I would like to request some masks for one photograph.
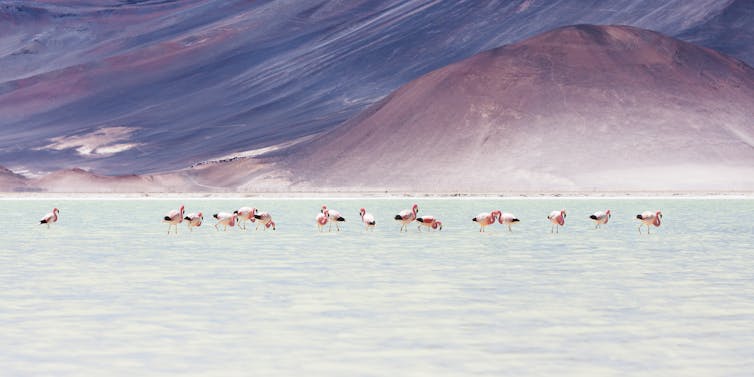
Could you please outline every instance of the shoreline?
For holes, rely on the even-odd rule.
[[[608,199],[612,200],[629,199],[754,199],[754,192],[744,192],[736,191],[724,192],[690,191],[627,192],[615,191],[593,192],[563,192],[557,193],[535,192],[481,193],[409,193],[359,192],[268,192],[240,193],[236,192],[222,193],[217,192],[209,193],[194,192],[178,193],[91,193],[75,192],[67,193],[37,192],[0,192],[0,200],[162,200],[186,199],[207,200],[235,200],[244,199],[267,200],[310,200],[319,199],[342,200],[391,200],[408,199],[441,200],[476,200],[493,199],[516,200],[547,199]]]

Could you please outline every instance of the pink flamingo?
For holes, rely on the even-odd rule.
[[[53,208],[52,212],[48,213],[40,220],[40,224],[46,224],[48,229],[49,229],[51,223],[54,223],[58,221],[59,208]]]
[[[421,231],[421,227],[423,226],[427,227],[428,231],[431,231],[432,228],[439,231],[442,230],[442,222],[436,219],[432,216],[423,216],[421,217],[417,217],[416,221],[419,222],[418,230]]]
[[[239,228],[245,230],[247,229],[246,224],[247,221],[255,222],[253,208],[249,207],[242,207],[237,210],[233,212],[238,216]]]
[[[638,230],[641,235],[641,227],[646,225],[647,229],[647,234],[650,234],[650,225],[653,225],[658,228],[661,224],[662,216],[662,212],[658,210],[657,212],[646,211],[636,216],[637,219],[641,220]]]
[[[507,225],[509,232],[513,232],[512,231],[511,225],[520,221],[516,216],[510,213],[508,213],[502,212],[498,217],[498,221],[500,224]]]
[[[553,233],[553,228],[555,229],[555,233],[559,233],[558,229],[565,224],[566,213],[565,209],[558,211],[553,211],[547,218],[552,224],[551,229],[551,233]]]
[[[488,213],[481,213],[476,216],[472,220],[480,225],[480,232],[485,232],[486,227],[495,223],[495,222],[502,214],[500,210],[494,210]]]
[[[265,230],[268,228],[272,227],[273,230],[276,230],[275,226],[275,222],[272,219],[271,215],[267,212],[259,212],[258,213],[256,209],[253,209],[254,214],[254,218],[259,221],[259,222],[256,227],[257,231],[260,225],[264,225],[265,226]]]
[[[219,232],[219,225],[223,225],[226,232],[229,226],[234,227],[236,222],[238,218],[238,215],[234,213],[220,212],[212,215],[213,217],[218,220],[214,226]]]
[[[339,212],[333,209],[329,210],[330,229],[331,231],[332,223],[334,222],[336,226],[336,231],[340,231],[338,222],[345,222],[345,218],[343,218]],[[326,205],[322,205],[321,212],[328,210]]]
[[[178,224],[182,222],[184,218],[184,207],[182,204],[178,210],[172,210],[164,216],[163,222],[169,223],[168,233],[169,235],[171,227],[175,226],[175,233],[177,234]]]
[[[598,211],[590,215],[590,219],[594,220],[596,224],[594,229],[600,228],[602,224],[607,224],[609,220],[611,217],[611,213],[610,209],[605,210],[607,211]]]
[[[193,213],[187,214],[183,219],[187,221],[187,225],[190,231],[193,231],[193,227],[198,227],[202,225],[203,220],[203,216],[202,212],[197,212],[199,213]]]
[[[373,230],[376,224],[374,217],[372,214],[366,212],[365,208],[361,208],[359,214],[365,227],[365,230]]]
[[[330,217],[329,212],[325,207],[316,217],[316,221],[319,231],[322,232],[324,227],[329,221]]]
[[[398,215],[396,215],[394,219],[401,222],[402,224],[400,231],[407,230],[408,232],[407,225],[415,220],[417,216],[416,216],[419,209],[417,204],[414,204],[411,210],[405,210],[401,211]]]

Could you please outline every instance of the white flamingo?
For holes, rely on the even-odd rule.
[[[219,232],[219,227],[221,224],[224,228],[224,231],[227,231],[227,227],[234,227],[238,217],[235,213],[220,212],[212,215],[213,217],[218,220],[214,226]]]
[[[512,231],[511,225],[516,223],[520,221],[516,216],[510,213],[503,212],[498,216],[498,221],[500,224],[507,225],[509,232],[513,232]]]
[[[400,231],[406,230],[408,232],[407,226],[416,219],[419,209],[417,204],[414,204],[411,210],[403,210],[393,218],[398,221],[402,224]]]
[[[553,233],[553,228],[555,233],[559,233],[559,227],[563,227],[565,223],[566,213],[565,209],[558,211],[553,211],[547,218],[552,224],[551,229],[551,233]]]
[[[187,225],[190,231],[193,231],[193,227],[199,227],[202,225],[203,221],[203,216],[202,212],[197,212],[199,213],[190,213],[185,216],[184,219],[187,223]]]
[[[605,210],[607,211],[598,211],[589,216],[594,222],[595,220],[595,229],[596,229],[600,228],[602,224],[607,224],[609,220],[611,217],[611,213],[610,209]]]
[[[169,235],[171,227],[175,226],[175,233],[177,234],[178,227],[177,224],[181,223],[184,218],[184,207],[182,204],[179,209],[175,210],[171,210],[169,213],[164,216],[163,221],[169,224],[168,233]]]
[[[250,207],[242,207],[233,212],[238,216],[238,228],[245,230],[247,229],[246,224],[247,221],[255,222],[254,213],[254,209]]]
[[[41,220],[40,219],[40,224],[46,224],[48,229],[49,229],[51,223],[54,223],[58,221],[59,208],[53,208],[52,212],[45,214]]]
[[[337,223],[341,222],[345,222],[345,220],[337,210],[329,209],[328,209],[326,205],[322,205],[321,212],[328,210],[329,214],[330,231],[333,223],[335,223],[337,232],[338,231],[340,231],[339,224]]]
[[[650,224],[658,228],[661,224],[662,216],[662,212],[658,210],[654,212],[646,211],[636,216],[641,222],[638,229],[641,235],[641,227],[646,225],[647,229],[647,234],[650,234]]]
[[[359,214],[365,227],[365,230],[373,230],[376,225],[376,222],[373,215],[371,213],[367,213],[365,209],[366,208],[361,208]]]
[[[255,214],[254,215],[255,219],[260,221],[256,224],[258,225],[256,227],[257,231],[260,225],[264,225],[265,229],[272,227],[273,230],[276,230],[276,225],[271,216],[270,213],[266,212],[259,212],[258,213],[256,209],[253,209]]]

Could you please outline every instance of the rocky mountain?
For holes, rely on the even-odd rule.
[[[139,174],[181,169],[201,161],[277,145],[328,131],[358,114],[404,84],[431,71],[495,47],[515,42],[557,27],[578,23],[627,24],[693,40],[751,62],[751,1],[687,0],[613,0],[590,2],[572,0],[460,1],[400,0],[274,0],[96,1],[8,0],[0,4],[0,163],[16,171],[45,172],[77,166],[103,174]]]
[[[556,29],[521,42],[487,51],[430,73],[412,81],[360,115],[327,134],[277,155],[281,164],[299,186],[336,189],[481,192],[588,190],[752,190],[754,181],[754,68],[722,54],[651,31],[625,26],[578,25]]]

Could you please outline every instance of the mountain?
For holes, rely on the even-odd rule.
[[[277,154],[283,170],[289,171],[295,186],[331,189],[486,192],[517,191],[612,190],[652,191],[675,190],[754,190],[754,72],[748,65],[711,50],[646,30],[625,26],[580,25],[560,28],[517,43],[487,51],[415,79],[352,120],[325,135]]]
[[[0,192],[25,191],[28,183],[26,178],[4,167],[0,166]]]
[[[523,39],[560,26],[579,23],[628,24],[673,35],[683,35],[714,47],[752,28],[749,15],[729,25],[728,20],[751,2],[707,0],[610,0],[595,2],[560,0],[477,1],[381,0],[248,1],[236,0],[134,1],[101,0],[51,1],[8,0],[0,3],[0,130],[0,163],[18,171],[45,172],[77,166],[103,174],[152,173],[184,168],[197,162],[289,142],[328,131],[363,111],[402,85],[426,73],[486,50]],[[730,51],[737,57],[750,59],[753,44],[744,43]]]
[[[678,37],[684,40],[712,48],[724,53],[738,58],[746,62],[751,66],[754,66],[754,1],[746,0],[734,0],[721,11],[702,23],[679,33]]]

